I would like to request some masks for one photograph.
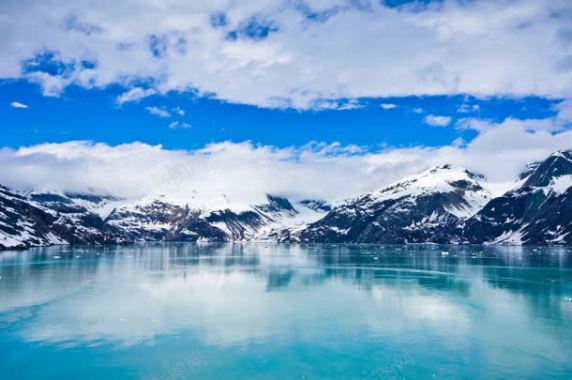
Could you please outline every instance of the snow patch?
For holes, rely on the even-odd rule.
[[[563,175],[553,179],[549,187],[555,194],[562,194],[566,192],[571,186],[572,188],[572,175]]]

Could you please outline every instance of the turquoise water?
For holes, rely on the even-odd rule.
[[[0,379],[462,379],[572,379],[572,251],[563,248],[393,247],[318,245],[303,246],[258,244],[230,245],[159,244],[142,246],[82,248],[56,247],[18,252],[0,252]]]

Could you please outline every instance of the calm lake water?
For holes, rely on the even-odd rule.
[[[0,252],[0,379],[452,379],[572,379],[572,250],[561,248],[423,247],[259,244],[229,245],[158,244],[121,247],[70,248],[56,247],[18,252]]]

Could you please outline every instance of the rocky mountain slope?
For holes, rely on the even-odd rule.
[[[0,186],[0,247],[17,247],[37,245],[42,245],[59,244],[65,242],[58,235],[54,234],[51,228],[57,218],[56,214],[37,206],[28,199],[20,195],[9,191],[7,188]]]
[[[482,177],[461,168],[448,165],[444,165],[429,170],[419,175],[410,177],[376,191],[361,196],[336,207],[322,219],[310,225],[293,237],[298,241],[316,242],[391,243],[411,243],[432,242],[441,243],[456,242],[456,238],[451,233],[452,229],[477,212],[491,199],[491,194],[487,189]]]
[[[572,244],[572,150],[554,153],[543,162],[529,166],[521,178],[520,186],[493,200],[475,215],[464,223],[462,230],[462,242],[471,243],[512,244],[516,245],[527,244],[557,244],[568,245]]]

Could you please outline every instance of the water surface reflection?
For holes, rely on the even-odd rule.
[[[156,377],[186,352],[199,349],[205,365],[193,369],[191,377],[203,378],[301,378],[361,378],[379,374],[406,353],[409,365],[400,365],[400,378],[461,376],[481,378],[502,377],[570,377],[572,350],[572,277],[570,252],[563,248],[512,248],[429,246],[383,246],[236,244],[225,245],[154,244],[141,246],[80,248],[58,247],[0,254],[0,348],[25,347],[28,355],[43,353],[58,357],[71,352],[89,362],[95,351],[112,361],[101,364],[112,378]],[[25,362],[25,355],[13,354],[0,360],[0,368],[16,368]],[[100,374],[78,369],[60,373],[56,368],[47,368],[49,374],[72,373],[87,378]],[[144,358],[132,359],[132,354],[144,350]]]

